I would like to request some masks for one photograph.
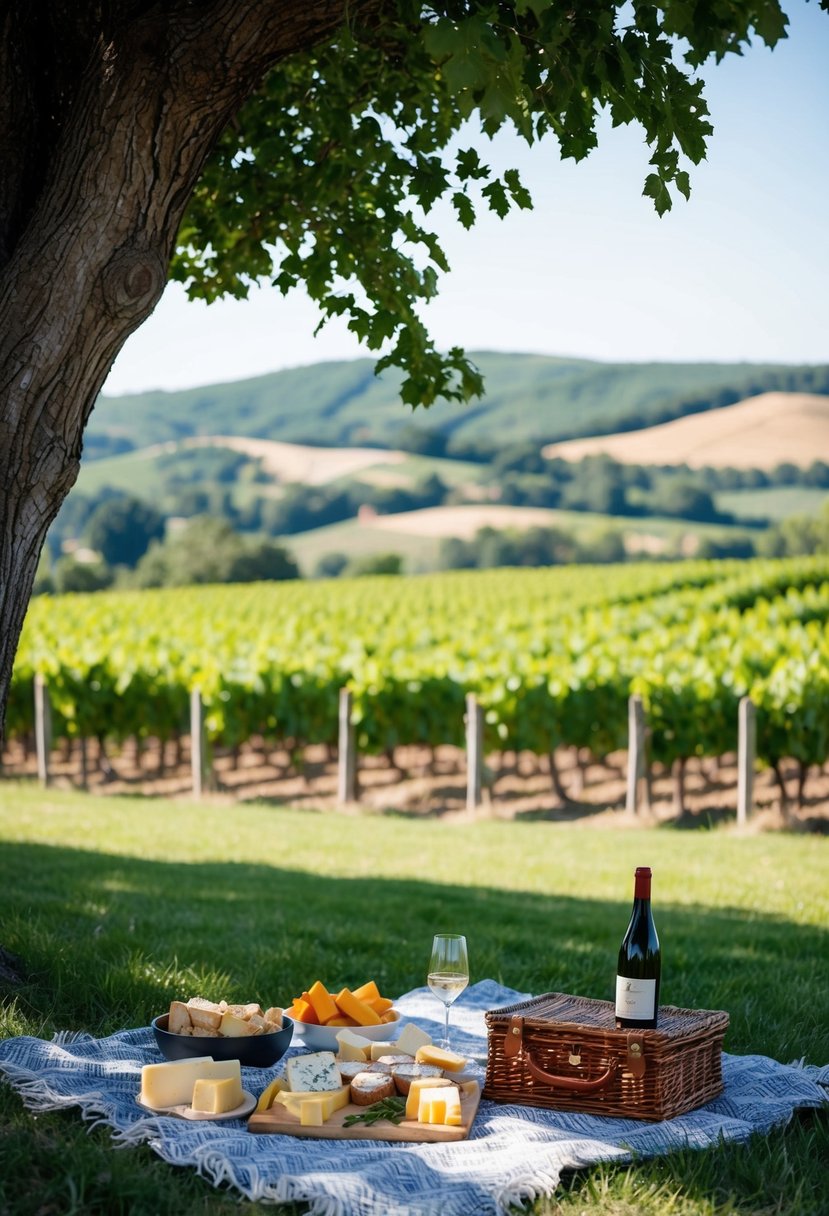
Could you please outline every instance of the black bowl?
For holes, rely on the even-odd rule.
[[[163,1014],[152,1020],[152,1029],[160,1051],[167,1060],[180,1060],[209,1055],[215,1060],[239,1059],[241,1065],[263,1068],[269,1067],[281,1059],[290,1046],[294,1029],[294,1022],[284,1015],[282,1030],[261,1035],[240,1037],[194,1037],[170,1033],[167,1028],[169,1014]]]

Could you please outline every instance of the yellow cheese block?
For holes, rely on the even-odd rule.
[[[452,1084],[447,1078],[416,1078],[412,1083],[406,1100],[405,1117],[409,1120],[418,1120],[419,1104],[420,1093],[425,1089],[430,1089],[447,1086]]]
[[[290,1113],[300,1118],[303,1123],[303,1106],[305,1106],[305,1119],[313,1119],[318,1106],[321,1113],[321,1122],[325,1121],[336,1111],[347,1105],[350,1099],[350,1085],[345,1085],[333,1091],[300,1093],[288,1091],[279,1092],[275,1097],[274,1104],[283,1104]],[[309,1125],[321,1125],[312,1121]]]
[[[460,1095],[456,1086],[451,1085],[443,1087],[430,1086],[420,1089],[418,1097],[418,1122],[430,1124],[448,1124],[459,1126],[461,1121]]]
[[[241,1105],[243,1096],[240,1079],[234,1076],[212,1079],[198,1078],[193,1087],[192,1110],[212,1114],[221,1114],[235,1109]]]
[[[140,1099],[144,1104],[156,1109],[179,1105],[191,1105],[196,1081],[200,1079],[215,1080],[235,1077],[241,1089],[241,1074],[239,1060],[215,1061],[208,1056],[172,1062],[146,1065],[142,1067]]]
[[[417,1063],[430,1064],[451,1072],[461,1071],[466,1066],[466,1058],[458,1054],[433,1045],[426,1045],[417,1049],[415,1058]]]

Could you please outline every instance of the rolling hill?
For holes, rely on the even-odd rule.
[[[375,446],[396,447],[410,425],[439,430],[455,444],[484,443],[489,446],[526,440],[545,442],[634,429],[736,401],[767,390],[829,393],[829,366],[799,367],[768,364],[656,363],[626,364],[520,354],[480,353],[474,356],[487,381],[484,399],[464,406],[444,402],[413,412],[401,404],[398,394],[399,379],[388,372],[377,378],[372,360],[321,363],[239,381],[176,392],[153,392],[99,400],[90,420],[85,446],[86,459],[123,448],[138,448],[194,436],[233,435],[332,447]]]
[[[638,431],[548,445],[542,450],[545,456],[577,461],[589,456],[605,454],[620,462],[641,465],[687,465],[692,468],[723,467],[770,469],[786,461],[804,468],[817,459],[829,460],[829,397],[810,394],[770,392],[730,405]]]

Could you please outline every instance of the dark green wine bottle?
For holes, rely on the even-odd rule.
[[[629,924],[620,948],[617,969],[615,1011],[617,1028],[643,1029],[655,1028],[657,1023],[661,969],[661,950],[651,911],[651,883],[652,873],[650,867],[638,867],[635,872],[634,902]]]

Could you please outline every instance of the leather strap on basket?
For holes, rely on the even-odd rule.
[[[637,1079],[645,1075],[646,1065],[643,1035],[639,1032],[634,1031],[627,1034],[627,1050],[626,1067],[628,1072]]]
[[[537,1065],[523,1045],[523,1018],[516,1015],[511,1018],[506,1032],[504,1044],[504,1055],[509,1059],[523,1053],[528,1070],[535,1079],[545,1084],[578,1093],[593,1093],[608,1085],[614,1077],[617,1067],[617,1059],[611,1059],[605,1072],[593,1079],[555,1075],[547,1072]]]

